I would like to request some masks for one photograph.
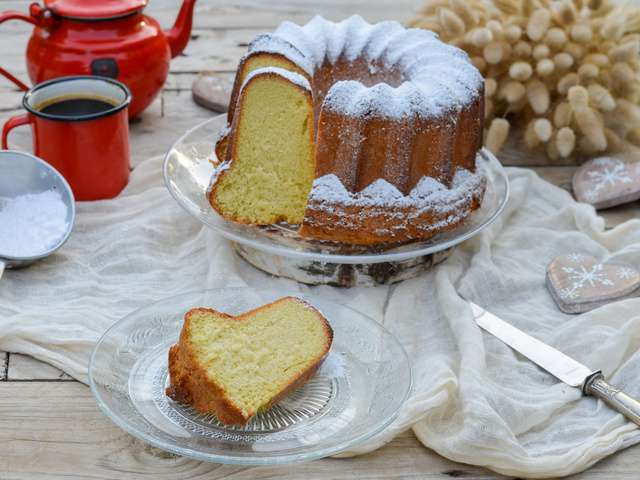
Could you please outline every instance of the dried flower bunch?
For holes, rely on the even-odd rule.
[[[640,57],[640,8],[625,4],[617,5],[607,0],[429,0],[418,17],[411,21],[410,25],[435,31],[443,40],[467,51],[473,62],[486,78],[485,90],[486,146],[495,153],[503,146],[508,136],[511,122],[522,128],[525,143],[530,149],[544,148],[551,159],[566,158],[577,152],[589,156],[605,151],[614,152],[622,150],[627,142],[640,147]]]

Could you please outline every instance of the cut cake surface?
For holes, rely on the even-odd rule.
[[[170,384],[166,394],[178,402],[189,404],[200,413],[214,413],[223,424],[244,424],[260,410],[268,408],[280,399],[306,382],[315,372],[330,349],[333,336],[332,329],[321,313],[305,301],[292,297],[286,297],[237,316],[233,316],[207,308],[195,308],[186,313],[179,340],[169,351],[169,364]]]

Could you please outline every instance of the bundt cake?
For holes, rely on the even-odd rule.
[[[305,301],[292,297],[286,297],[238,316],[233,316],[206,308],[195,308],[186,313],[178,343],[170,348],[168,365],[170,381],[166,394],[175,400],[190,405],[199,412],[214,414],[223,424],[245,424],[251,417],[302,385],[313,375],[330,349],[333,337],[332,329],[321,313]]]
[[[224,217],[238,222],[262,225],[283,222],[301,225],[299,234],[312,238],[354,244],[396,243],[425,238],[456,226],[482,202],[486,178],[476,170],[476,154],[482,143],[484,81],[463,50],[442,43],[434,33],[419,29],[407,29],[392,21],[371,25],[356,15],[337,24],[317,16],[303,27],[284,21],[273,34],[260,35],[253,41],[238,67],[228,114],[228,123],[216,145],[216,153],[221,162],[213,177],[208,194],[211,205]]]

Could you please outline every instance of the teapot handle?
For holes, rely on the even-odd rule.
[[[30,11],[28,15],[15,11],[8,11],[0,13],[0,24],[8,20],[21,20],[34,25],[40,25],[42,26],[49,22],[51,18],[51,12],[42,8],[38,3],[32,3],[29,8]],[[25,91],[29,90],[29,87],[17,78],[4,69],[0,68],[0,75],[5,77],[18,86],[21,90]]]

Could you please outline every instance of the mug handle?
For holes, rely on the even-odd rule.
[[[32,119],[29,113],[23,114],[12,117],[4,124],[2,131],[2,149],[8,150],[8,135],[11,130],[19,126],[23,125],[32,124]]]

